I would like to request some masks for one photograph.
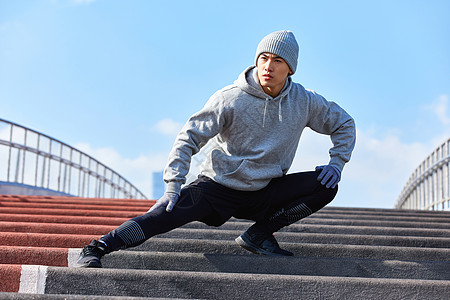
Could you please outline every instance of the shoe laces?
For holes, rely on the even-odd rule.
[[[105,253],[103,249],[102,249],[96,245],[87,245],[83,247],[82,251],[82,255],[83,257],[90,256],[94,256],[100,259]]]

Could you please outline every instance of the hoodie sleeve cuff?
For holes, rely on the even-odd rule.
[[[336,168],[337,168],[341,173],[343,169],[346,162],[338,157],[332,157],[330,160],[329,165],[330,165]]]
[[[166,188],[166,192],[170,192],[175,193],[179,195],[180,195],[181,187],[182,184],[177,182],[168,182]]]

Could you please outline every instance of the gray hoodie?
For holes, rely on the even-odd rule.
[[[201,168],[202,174],[225,186],[236,190],[255,191],[264,188],[273,178],[280,177],[287,173],[293,161],[303,128],[308,127],[319,133],[330,135],[333,146],[329,151],[331,165],[342,171],[345,163],[349,161],[356,139],[355,124],[353,119],[340,107],[312,91],[306,90],[302,85],[295,83],[288,77],[285,86],[277,97],[273,98],[265,93],[259,84],[256,67],[252,66],[244,71],[233,84],[222,89],[213,94],[202,110],[193,115],[187,122],[177,137],[164,172],[164,179],[167,184],[166,192],[179,193],[190,167],[191,157],[201,149],[210,139],[214,139],[213,146]]]

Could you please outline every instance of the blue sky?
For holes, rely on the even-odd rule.
[[[151,173],[163,168],[176,134],[188,117],[202,107],[212,93],[235,80],[240,72],[253,63],[257,43],[271,31],[286,29],[293,31],[300,46],[299,66],[293,80],[341,105],[355,118],[358,129],[358,141],[352,160],[344,169],[340,191],[333,206],[392,207],[411,173],[427,155],[450,136],[450,114],[448,110],[450,90],[450,1],[281,1],[160,1],[66,0],[16,1],[0,0],[0,117],[40,131],[82,150],[113,168],[151,196]],[[329,138],[306,131],[302,139],[291,172],[312,169],[315,165],[328,163]]]

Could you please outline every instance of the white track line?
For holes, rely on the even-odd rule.
[[[20,281],[19,293],[40,294],[45,294],[45,289],[47,276],[47,272],[48,266],[30,265],[22,265]]]

